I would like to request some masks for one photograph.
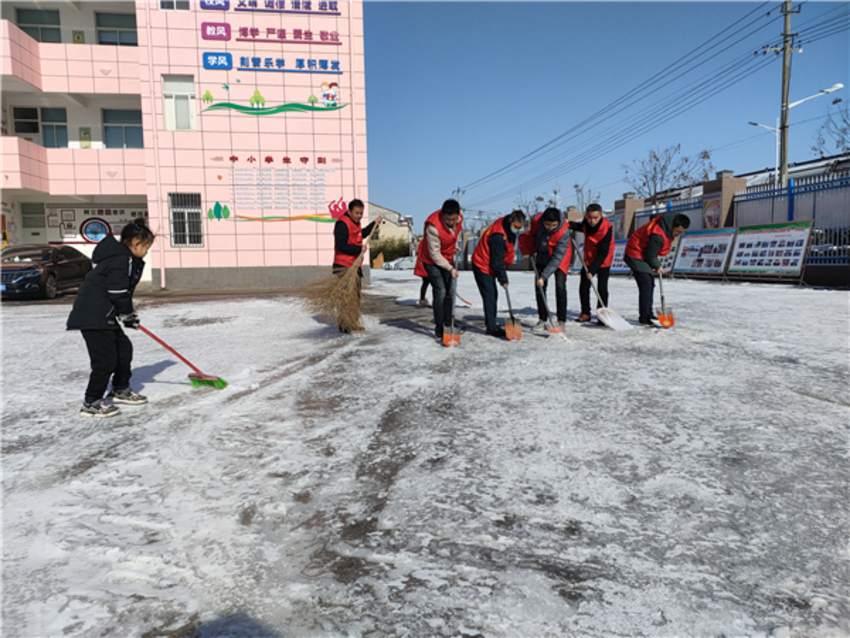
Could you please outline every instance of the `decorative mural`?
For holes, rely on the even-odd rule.
[[[210,90],[205,91],[201,101],[211,104],[201,112],[215,111],[228,109],[251,115],[271,115],[286,112],[311,112],[334,111],[344,108],[348,104],[338,104],[337,95],[340,86],[335,82],[331,83],[323,82],[320,88],[322,106],[317,106],[319,99],[312,93],[307,99],[307,103],[295,102],[266,107],[266,102],[259,89],[255,90],[249,101],[248,106],[231,102],[223,102],[215,103]],[[229,90],[229,85],[224,87]]]

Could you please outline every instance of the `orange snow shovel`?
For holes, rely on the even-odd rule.
[[[507,340],[520,341],[522,334],[522,327],[520,322],[516,320],[512,311],[512,307],[508,288],[506,286],[505,291],[509,312],[509,320],[506,324],[505,329]]]
[[[674,324],[674,320],[672,308],[665,305],[665,299],[663,289],[663,278],[661,272],[658,275],[661,302],[661,306],[656,308],[656,313],[659,322],[663,327],[668,328],[672,327]]]

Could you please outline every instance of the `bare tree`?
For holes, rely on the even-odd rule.
[[[815,138],[816,142],[812,149],[822,157],[826,157],[833,154],[850,153],[850,112],[847,105],[833,109],[830,104],[826,121],[819,128]]]
[[[597,191],[594,193],[592,189],[588,187],[588,180],[581,184],[577,183],[573,185],[576,195],[576,207],[579,212],[583,214],[586,210],[588,205],[592,203],[597,203],[601,197],[601,193]]]
[[[545,202],[545,198],[542,196],[538,196],[530,199],[520,193],[514,203],[516,207],[524,212],[529,219],[535,216],[540,211],[541,205]]]
[[[657,203],[661,194],[675,188],[687,188],[708,180],[714,172],[709,150],[703,150],[692,158],[681,155],[681,144],[659,151],[652,150],[646,159],[633,161],[631,165],[622,165],[625,172],[625,181],[635,189],[636,194],[651,204]]]

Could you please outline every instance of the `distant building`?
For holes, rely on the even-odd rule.
[[[369,202],[368,207],[369,218],[374,219],[379,216],[383,217],[379,230],[379,234],[376,238],[380,240],[403,239],[410,246],[413,242],[413,220],[412,216],[404,216],[397,212]]]

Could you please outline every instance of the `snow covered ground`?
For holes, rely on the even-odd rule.
[[[850,635],[847,535],[850,519],[848,293],[787,286],[674,281],[664,289],[677,319],[673,330],[637,329],[625,333],[570,322],[565,339],[529,333],[535,318],[531,275],[512,272],[512,297],[526,328],[518,344],[482,335],[480,301],[471,273],[461,273],[460,295],[475,305],[457,311],[473,325],[456,349],[443,348],[430,338],[430,310],[413,309],[420,281],[409,272],[376,272],[370,293],[383,296],[363,335],[345,335],[315,320],[287,296],[174,302],[138,299],[142,322],[204,370],[229,380],[226,390],[190,388],[186,367],[144,334],[131,333],[136,349],[133,385],[152,401],[106,421],[77,417],[89,370],[80,334],[63,331],[69,304],[2,304],[3,636],[10,638],[183,636],[214,637],[458,636],[475,637],[648,636],[654,637],[751,636],[840,637]],[[633,280],[612,279],[612,307],[630,321],[636,320],[637,291]],[[577,311],[577,278],[569,277],[570,319]]]

